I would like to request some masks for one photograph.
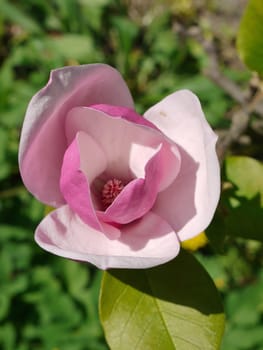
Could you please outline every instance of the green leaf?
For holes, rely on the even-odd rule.
[[[233,157],[235,156],[226,158],[225,166],[226,178],[235,186],[226,196],[226,201],[228,204],[227,214],[225,220],[226,230],[228,235],[263,241],[263,219],[263,167],[262,163],[254,159],[247,157]]]
[[[134,41],[138,33],[138,28],[135,23],[134,23],[125,17],[116,16],[112,18],[112,22],[113,26],[117,33],[119,38],[119,43],[122,50],[123,50],[126,55],[129,54],[132,47]]]
[[[237,190],[236,194],[247,199],[251,199],[258,195],[260,196],[260,201],[263,206],[263,164],[260,162],[252,158],[243,156],[233,156],[226,159],[226,175],[228,180],[229,180],[236,186]]]
[[[262,0],[250,0],[246,8],[240,24],[237,41],[237,47],[241,58],[248,67],[252,70],[256,71],[261,74],[263,74],[263,11]]]
[[[121,72],[125,75],[128,70],[130,62],[132,48],[135,40],[138,33],[138,28],[135,23],[125,17],[118,16],[114,16],[112,19],[113,36],[115,37],[117,51],[116,49],[116,58],[117,66]]]
[[[149,269],[139,270],[113,270],[104,273],[101,290],[100,301],[100,316],[107,340],[112,350],[125,349],[155,349],[166,350],[175,349],[180,350],[211,349],[219,349],[224,328],[224,316],[219,296],[215,287],[208,274],[192,255],[182,250],[179,256],[172,261],[164,265]]]

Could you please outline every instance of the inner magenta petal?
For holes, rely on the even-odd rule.
[[[158,192],[161,190],[173,181],[177,175],[180,167],[180,160],[174,156],[169,148],[165,145],[161,144],[155,154],[147,163],[145,167],[145,179],[141,178],[133,180],[127,185],[124,188],[111,205],[107,208],[105,212],[99,214],[101,219],[107,222],[113,222],[121,224],[127,224],[145,215],[151,209],[155,202]],[[172,175],[169,173],[173,171]]]
[[[103,112],[113,117],[120,117],[133,123],[146,126],[154,129],[158,128],[152,123],[144,118],[140,115],[136,113],[133,109],[125,107],[105,104],[97,104],[95,105],[90,105],[89,108],[92,108]]]
[[[121,224],[126,224],[131,222],[139,218],[149,211],[155,201],[156,195],[154,191],[147,191],[144,179],[135,179],[126,186],[115,200],[110,207],[108,207],[104,213],[101,213],[100,217],[103,221],[108,222],[113,222]]]
[[[65,153],[61,170],[60,187],[62,193],[66,201],[72,210],[79,215],[79,216],[83,221],[94,229],[101,230],[101,226],[96,215],[91,198],[90,186],[90,182],[104,170],[106,166],[106,161],[103,153],[94,140],[87,134],[83,132],[79,132],[68,148]]]

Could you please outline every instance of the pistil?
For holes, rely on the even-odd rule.
[[[109,180],[108,180],[103,187],[101,194],[101,199],[104,209],[106,209],[112,204],[116,197],[120,194],[124,187],[124,186],[121,180],[114,178]]]

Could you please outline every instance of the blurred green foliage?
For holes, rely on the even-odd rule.
[[[241,20],[239,34],[237,40],[238,47],[240,56],[244,62],[250,69],[258,72],[262,77],[263,71],[263,53],[262,42],[263,28],[262,24],[263,18],[263,9],[261,0],[249,0]]]
[[[228,127],[229,121],[225,117],[234,104],[224,91],[201,73],[207,61],[206,54],[198,42],[174,29],[175,22],[180,28],[199,25],[205,27],[207,36],[212,35],[206,27],[206,22],[201,20],[200,8],[195,8],[193,0],[167,1],[157,1],[155,6],[150,0],[146,10],[134,7],[133,1],[109,0],[34,0],[18,1],[0,0],[0,313],[0,348],[4,350],[98,350],[107,349],[98,317],[97,305],[101,274],[91,266],[53,256],[37,247],[33,240],[34,229],[44,216],[44,208],[24,189],[19,174],[17,162],[19,135],[27,104],[32,96],[47,82],[50,70],[61,66],[87,63],[104,62],[115,66],[123,75],[133,94],[137,109],[141,113],[166,95],[180,88],[189,88],[199,96],[209,122],[216,128]],[[258,219],[262,212],[262,188],[252,196],[243,189],[238,175],[232,165],[235,160],[228,159],[225,166],[224,182],[231,185],[224,190],[219,210],[208,232],[212,245],[223,254],[215,255],[211,247],[204,248],[196,255],[213,278],[224,299],[228,322],[222,350],[263,350],[263,301],[262,244],[255,241],[245,241],[236,238],[238,227],[249,232],[241,237],[250,237],[255,222],[262,226]],[[223,66],[226,74],[241,85],[247,83],[249,76],[247,72]],[[257,208],[256,219],[253,209],[246,226],[239,222],[240,216],[245,218],[249,208]],[[262,187],[262,166],[256,166],[258,184]],[[225,217],[230,213],[239,213],[227,220],[229,226],[225,227]],[[207,1],[207,9],[213,10],[212,1]],[[253,156],[254,148],[244,153]],[[262,234],[259,227],[256,238]],[[161,2],[167,5],[159,7]],[[224,236],[224,227],[228,234]]]

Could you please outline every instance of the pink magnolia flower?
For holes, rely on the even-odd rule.
[[[19,153],[20,172],[25,185],[36,198],[56,209],[42,220],[35,232],[36,242],[45,250],[64,257],[89,262],[103,269],[112,267],[127,268],[146,268],[161,264],[174,258],[179,252],[180,242],[199,234],[210,223],[218,201],[220,188],[219,167],[215,151],[216,137],[206,121],[197,97],[189,91],[184,90],[173,93],[148,110],[143,117],[136,113],[131,95],[123,79],[115,69],[103,64],[87,65],[61,68],[53,71],[48,84],[33,97],[28,107],[22,131]]]

